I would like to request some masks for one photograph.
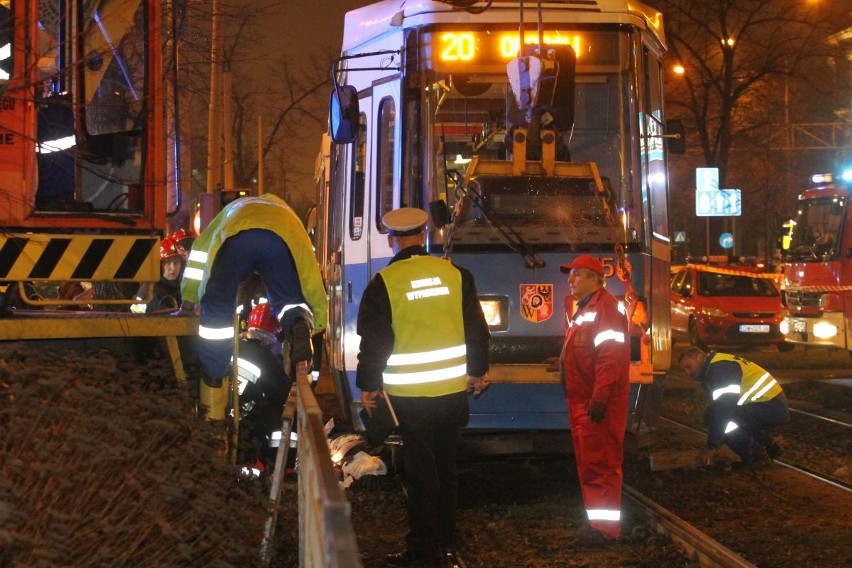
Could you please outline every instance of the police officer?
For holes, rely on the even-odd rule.
[[[757,465],[765,452],[771,459],[781,454],[781,448],[766,430],[770,428],[789,422],[789,410],[786,398],[781,387],[768,371],[758,365],[739,356],[715,352],[706,353],[698,347],[689,347],[678,356],[678,366],[691,377],[700,381],[703,389],[711,401],[705,415],[709,429],[707,447],[702,455],[702,462],[710,466],[719,447],[725,444],[741,458],[741,464],[734,464],[739,468]]]
[[[569,322],[561,357],[561,372],[566,389],[574,454],[585,508],[592,531],[578,538],[578,545],[589,547],[604,547],[620,539],[620,524],[623,446],[628,408],[630,352],[626,311],[620,302],[603,287],[604,270],[600,261],[593,256],[583,255],[560,267],[562,272],[569,273],[568,281],[572,294],[577,300],[576,310]]]
[[[374,409],[377,395],[382,388],[389,397],[399,421],[399,431],[403,442],[402,473],[406,488],[409,529],[404,550],[386,558],[390,565],[433,564],[440,562],[442,551],[454,554],[457,495],[456,448],[461,431],[469,420],[468,391],[477,396],[488,387],[488,352],[490,333],[479,303],[473,277],[470,272],[443,259],[429,256],[424,246],[427,214],[420,209],[405,207],[387,213],[381,221],[388,230],[388,242],[395,255],[388,266],[377,273],[365,290],[359,310],[357,329],[361,339],[357,370],[357,385],[361,390],[361,400],[365,408]]]
[[[209,387],[218,388],[228,370],[235,332],[233,322],[239,284],[257,273],[265,284],[271,309],[292,341],[294,361],[307,360],[312,356],[311,333],[324,331],[327,322],[328,301],[310,240],[298,216],[283,200],[271,193],[255,197],[244,197],[227,204],[192,244],[181,287],[183,302],[182,311],[194,310],[200,302],[199,353],[203,379]]]

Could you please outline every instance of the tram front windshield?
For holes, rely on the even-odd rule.
[[[634,196],[631,164],[637,157],[630,99],[634,73],[629,55],[632,38],[627,32],[548,30],[544,35],[545,43],[553,44],[556,49],[571,49],[576,55],[574,87],[567,101],[552,98],[553,88],[543,83],[538,104],[547,99],[557,115],[567,109],[569,116],[556,116],[557,132],[556,159],[561,162],[594,162],[614,198],[612,216],[607,218],[591,177],[520,177],[480,174],[478,169],[468,170],[475,156],[479,160],[512,160],[511,131],[517,124],[518,113],[506,70],[507,63],[517,54],[518,30],[478,30],[423,33],[420,39],[421,66],[427,68],[410,81],[422,81],[422,88],[407,91],[421,93],[416,114],[419,125],[423,139],[407,141],[410,148],[421,148],[425,201],[445,200],[451,210],[463,194],[458,185],[466,175],[471,182],[466,189],[474,205],[463,208],[464,216],[454,237],[455,244],[489,244],[496,240],[491,221],[508,224],[525,238],[542,245],[611,243],[615,229],[620,240],[636,240],[641,229],[640,200]],[[413,164],[404,169],[414,187],[419,168]],[[563,68],[557,81],[569,81],[569,74]],[[524,39],[537,41],[538,35],[532,32]],[[440,243],[444,235],[438,233],[433,242]]]

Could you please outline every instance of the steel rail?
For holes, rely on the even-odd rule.
[[[830,475],[823,473],[817,472],[807,467],[780,459],[776,458],[771,460],[777,464],[837,488],[852,493],[852,485]],[[672,418],[661,415],[659,415],[658,419],[662,419],[689,430],[699,433],[706,434],[706,432]]]
[[[657,533],[664,534],[674,542],[680,545],[693,560],[697,561],[699,566],[703,568],[757,568],[755,565],[665,508],[649,499],[631,486],[623,484],[623,494],[627,499],[630,507],[633,512],[644,517],[646,521],[653,525]]]
[[[806,411],[789,407],[790,412],[793,412],[832,423],[849,428],[852,428],[852,424],[835,419],[824,416]]]

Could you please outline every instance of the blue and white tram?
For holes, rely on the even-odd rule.
[[[330,120],[330,146],[326,145],[318,196],[318,254],[330,296],[329,361],[343,405],[354,418],[360,403],[355,378],[359,340],[355,325],[361,296],[370,278],[393,257],[381,221],[383,213],[400,206],[415,206],[431,211],[427,249],[473,271],[492,333],[490,390],[471,403],[470,429],[556,430],[569,428],[564,391],[557,372],[548,371],[548,359],[559,355],[572,302],[561,266],[579,254],[595,254],[608,268],[607,289],[627,299],[634,323],[632,429],[640,429],[643,404],[659,395],[660,386],[654,379],[670,366],[669,297],[670,238],[668,234],[666,156],[675,134],[667,133],[663,114],[661,58],[666,46],[660,13],[632,0],[554,0],[550,2],[385,0],[346,14],[342,54],[335,67]]]

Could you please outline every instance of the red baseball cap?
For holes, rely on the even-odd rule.
[[[566,273],[570,272],[572,269],[583,268],[588,269],[603,277],[604,273],[603,265],[598,258],[588,255],[582,255],[577,257],[570,263],[561,265],[560,268],[561,272]]]

